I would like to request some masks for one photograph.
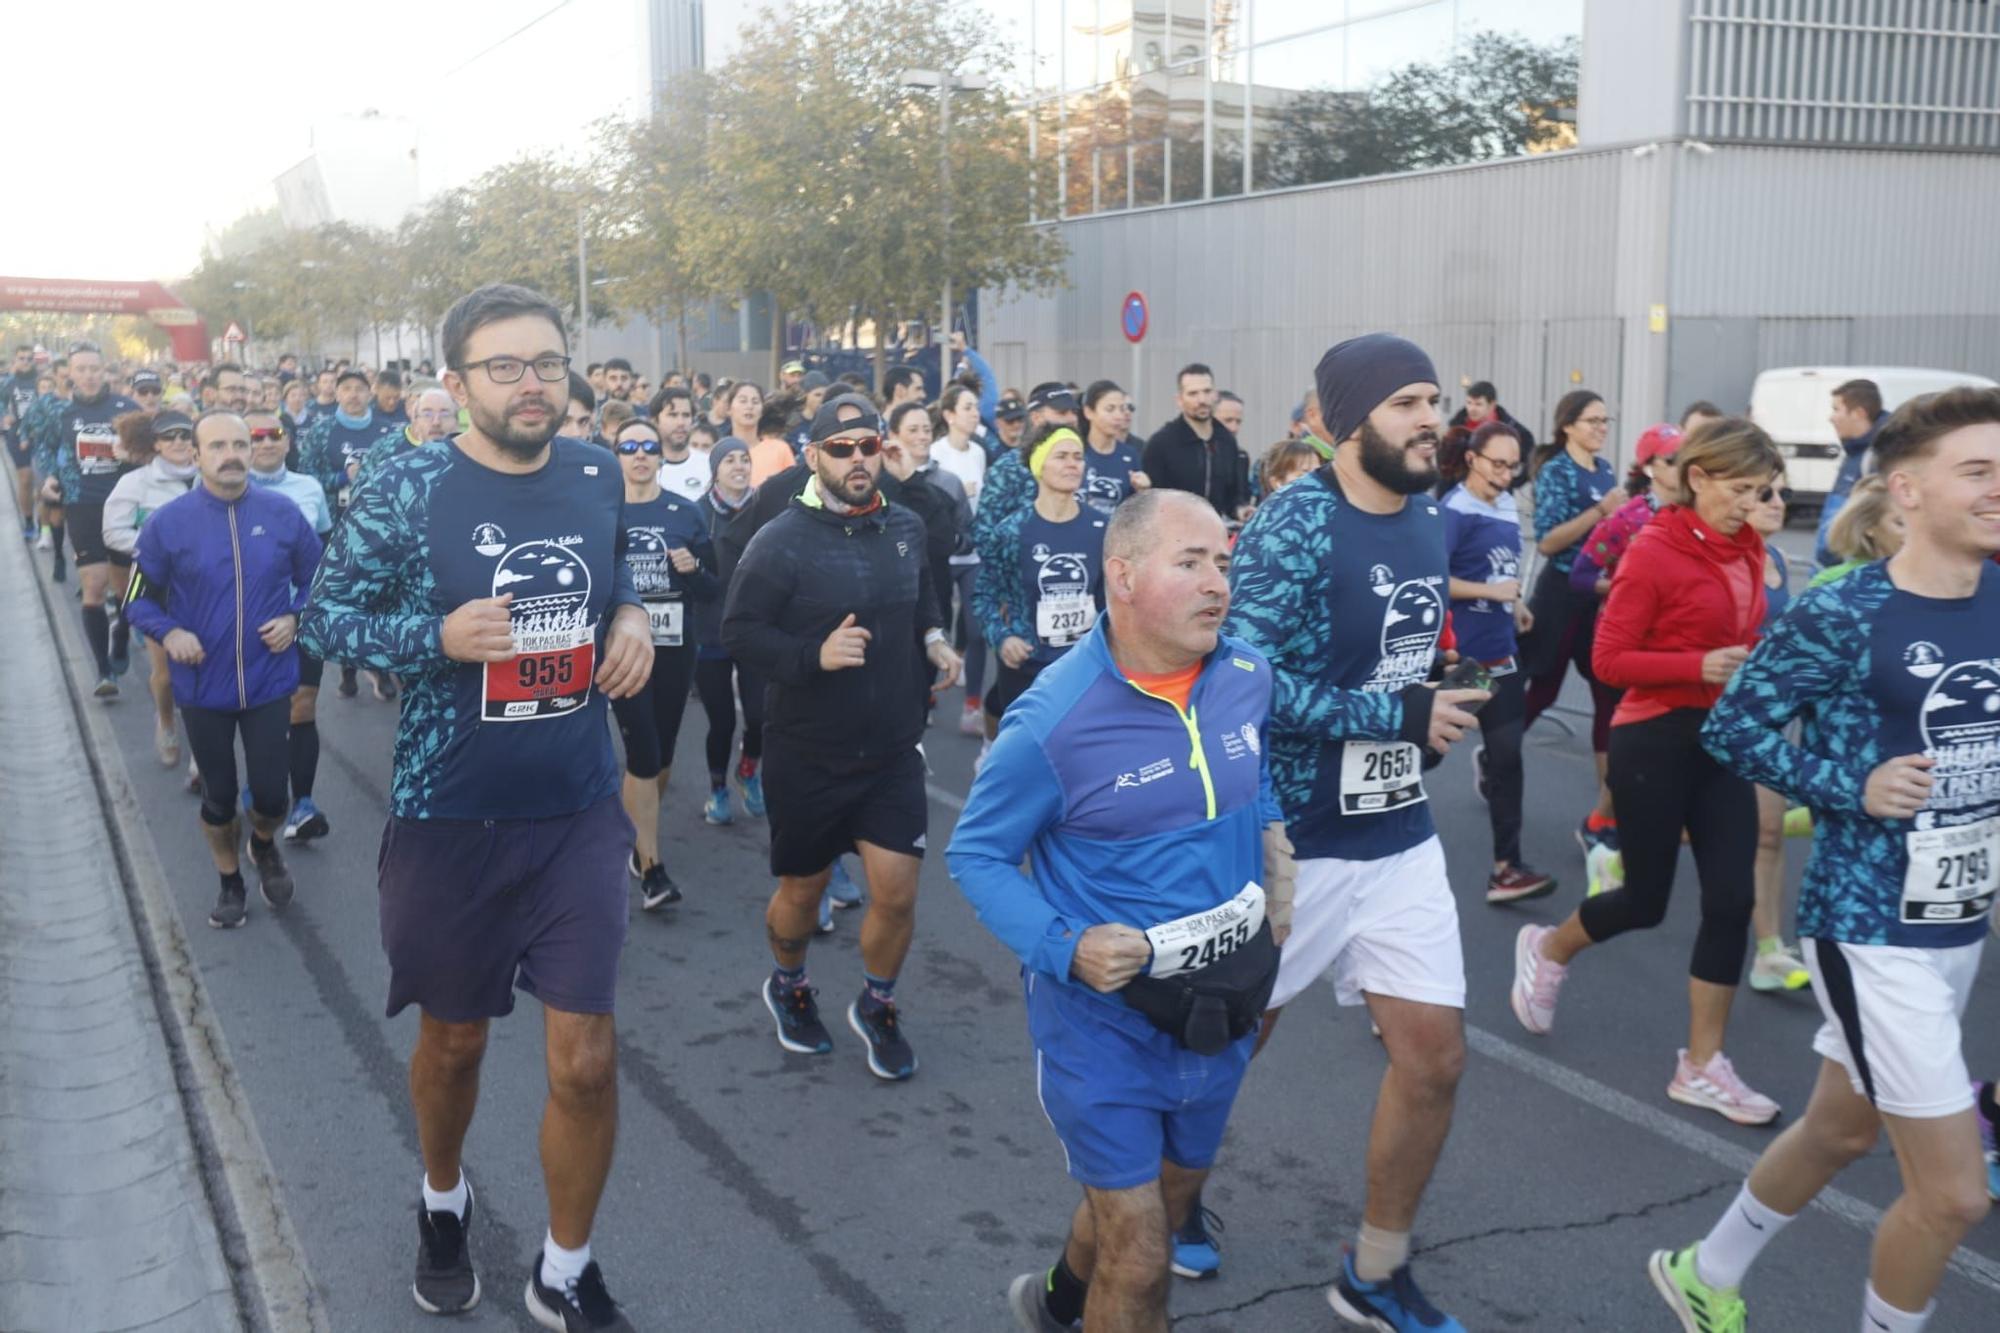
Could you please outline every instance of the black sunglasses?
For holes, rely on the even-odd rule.
[[[192,431],[183,429],[176,429],[158,433],[156,438],[161,441],[175,441],[192,442],[194,437]]]
[[[1774,498],[1784,501],[1789,501],[1789,491],[1782,488],[1767,485],[1761,488],[1758,493],[1758,502],[1763,503],[1770,503]]]
[[[662,453],[662,445],[657,439],[627,439],[618,441],[615,447],[618,454],[626,456],[633,456],[642,453],[656,456]]]
[[[815,447],[830,458],[843,461],[852,458],[857,450],[864,457],[874,457],[881,451],[883,441],[879,434],[850,439],[820,442]]]

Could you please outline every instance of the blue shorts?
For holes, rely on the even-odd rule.
[[[495,821],[389,819],[378,857],[380,936],[391,967],[387,1015],[393,1017],[411,1002],[440,1022],[471,1022],[511,1013],[515,988],[539,998],[548,1008],[585,1015],[613,1012],[619,958],[630,910],[626,861],[634,834],[617,796],[607,797],[571,816]]]
[[[1158,1179],[1162,1160],[1190,1170],[1209,1168],[1218,1153],[1233,1103],[1249,1064],[1257,1035],[1251,1032],[1217,1056],[1202,1056],[1184,1048],[1137,1012],[1049,976],[1026,971],[1024,978],[1029,1029],[1036,1056],[1038,1097],[1064,1148],[1068,1173],[1084,1186],[1107,1190],[1132,1188]]]

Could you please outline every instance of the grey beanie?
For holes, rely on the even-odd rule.
[[[729,454],[740,451],[749,457],[751,452],[748,445],[738,437],[731,435],[723,438],[714,445],[709,452],[709,458],[712,479],[719,471],[720,465]]]
[[[1318,362],[1315,379],[1319,408],[1333,445],[1347,440],[1379,405],[1400,388],[1413,383],[1438,384],[1437,373],[1429,356],[1412,342],[1389,333],[1371,333],[1344,341],[1330,348]]]

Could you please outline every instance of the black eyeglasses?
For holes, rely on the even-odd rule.
[[[626,439],[618,441],[615,447],[618,454],[626,456],[634,456],[642,453],[654,456],[660,455],[662,451],[661,442],[653,439]]]
[[[561,382],[567,378],[571,362],[571,357],[551,355],[535,358],[532,362],[509,356],[495,356],[458,367],[461,373],[484,368],[489,379],[498,384],[510,384],[520,381],[531,364],[538,380],[547,383]]]
[[[1518,471],[1522,465],[1517,461],[1510,461],[1498,459],[1482,453],[1475,452],[1472,456],[1479,458],[1495,468],[1505,473],[1512,473]]]
[[[821,442],[814,447],[830,458],[843,461],[852,458],[857,450],[864,457],[874,457],[880,452],[883,442],[879,434],[856,438]]]
[[[1758,493],[1758,502],[1768,504],[1775,499],[1788,502],[1789,498],[1789,491],[1782,488],[1771,486],[1763,486]]]
[[[155,395],[160,394],[164,391],[160,386],[154,385],[140,385],[133,388],[134,394],[149,395]]]

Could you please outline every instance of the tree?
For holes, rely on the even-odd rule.
[[[1270,146],[1258,155],[1255,185],[1259,189],[1385,174],[1513,156],[1567,145],[1571,129],[1559,114],[1576,106],[1578,47],[1573,37],[1543,46],[1518,36],[1481,31],[1459,45],[1445,61],[1413,63],[1387,76],[1368,92],[1304,91],[1276,114]]]

